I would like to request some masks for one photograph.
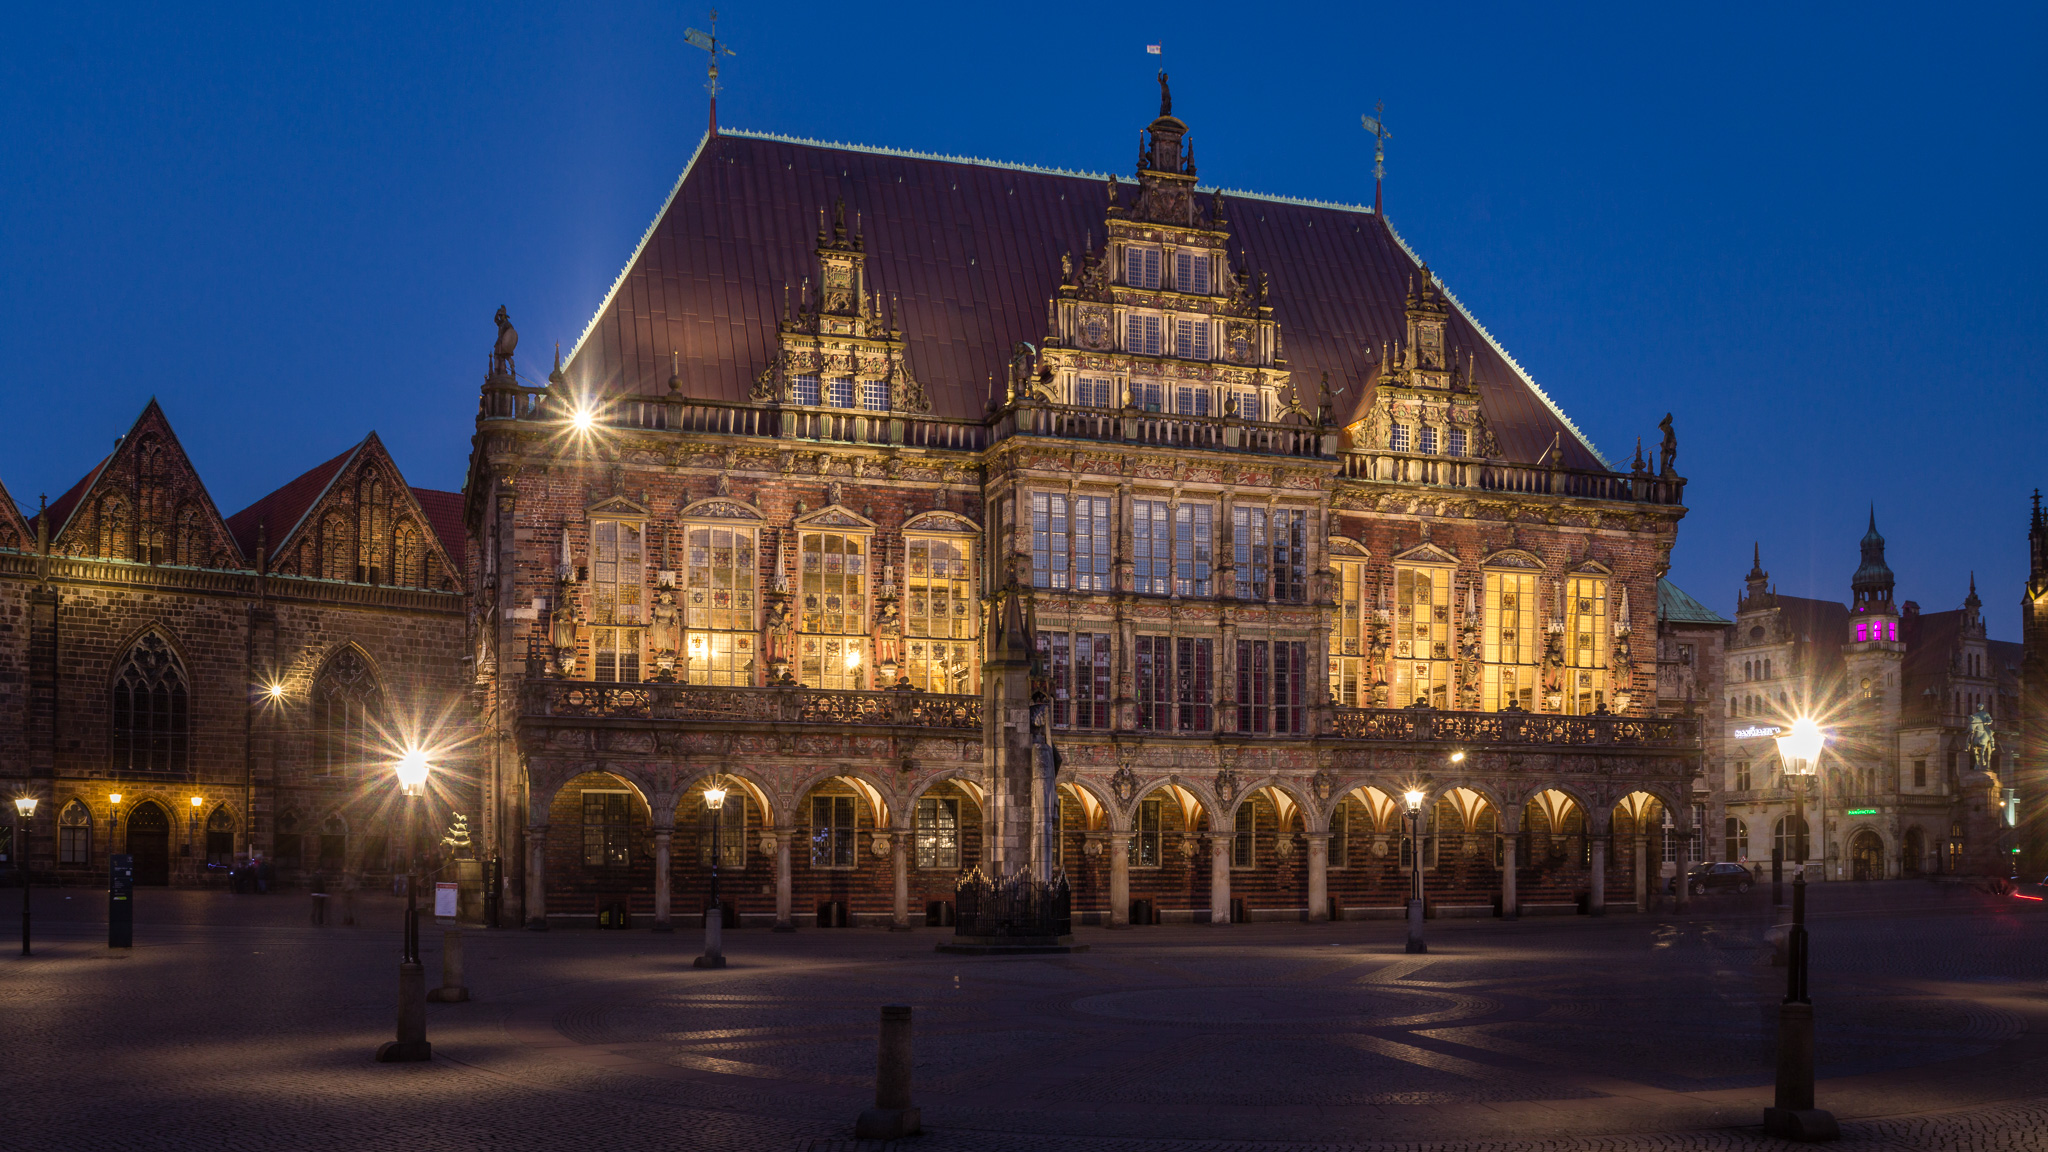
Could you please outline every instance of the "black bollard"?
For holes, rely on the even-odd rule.
[[[857,1139],[890,1140],[919,1134],[921,1130],[920,1111],[911,1104],[912,1049],[911,1044],[911,1008],[906,1005],[886,1005],[881,1008],[875,1107],[863,1112],[857,1120],[855,1134]]]

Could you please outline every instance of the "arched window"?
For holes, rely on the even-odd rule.
[[[189,732],[188,688],[183,668],[163,636],[152,631],[131,647],[114,680],[112,695],[112,766],[116,772],[182,772],[186,770]]]
[[[235,821],[224,805],[216,808],[208,818],[206,825],[205,860],[208,865],[231,866],[234,862],[235,836]]]
[[[98,546],[95,554],[100,557],[115,559],[129,559],[129,540],[131,519],[126,501],[117,496],[110,496],[100,501],[98,519]]]
[[[337,775],[360,770],[376,747],[376,729],[382,715],[382,694],[370,666],[359,649],[348,645],[329,658],[316,679],[312,697],[316,743],[315,770],[324,775]]]
[[[74,799],[61,812],[59,822],[59,866],[83,867],[90,865],[93,822],[89,811],[81,801]]]
[[[158,439],[153,435],[144,439],[139,448],[138,459],[139,504],[136,519],[138,545],[134,559],[148,563],[161,563],[170,557],[167,546],[171,516],[166,504],[168,457]]]
[[[420,587],[425,585],[425,551],[420,530],[408,519],[398,527],[394,537],[391,583],[405,587]]]
[[[389,509],[386,504],[384,484],[375,475],[363,478],[358,488],[358,532],[359,550],[355,580],[374,584],[386,582],[389,572],[388,558],[385,554],[389,524]]]
[[[176,520],[171,561],[180,565],[199,566],[204,563],[206,542],[201,529],[202,518],[196,505],[188,504],[179,510]]]
[[[339,872],[345,867],[346,857],[347,828],[343,820],[337,815],[331,815],[322,823],[318,845],[317,866],[321,872]]]
[[[329,579],[346,581],[354,578],[353,550],[347,518],[336,511],[326,516],[323,521],[321,537],[322,556],[320,576]]]
[[[1774,846],[1781,854],[1782,859],[1789,862],[1802,862],[1808,859],[1809,840],[1807,824],[1797,815],[1788,815],[1779,819],[1775,828]]]

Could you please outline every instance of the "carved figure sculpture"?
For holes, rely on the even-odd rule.
[[[1990,771],[1992,760],[1997,744],[1993,720],[1989,712],[1981,707],[1969,717],[1969,740],[1971,755],[1978,771]]]
[[[494,375],[513,375],[513,355],[518,342],[518,333],[509,320],[507,309],[501,305],[494,318],[498,331],[492,354],[492,371]]]
[[[658,671],[657,679],[663,682],[672,681],[681,646],[680,615],[672,582],[665,579],[657,589],[650,611],[649,642],[653,661]]]
[[[1677,453],[1677,442],[1672,415],[1668,412],[1658,425],[1664,434],[1660,450],[1660,475],[1668,477],[1674,475],[1675,460]]]

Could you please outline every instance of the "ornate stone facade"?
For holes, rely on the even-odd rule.
[[[1657,473],[1612,471],[1373,213],[1198,190],[1186,124],[1161,107],[1130,183],[742,136],[709,138],[584,339],[540,389],[500,364],[484,384],[466,494],[488,747],[492,843],[523,860],[523,915],[533,924],[590,922],[619,909],[664,923],[699,911],[714,857],[742,922],[940,919],[962,870],[1066,872],[1085,916],[1102,921],[1370,915],[1404,896],[1401,793],[1421,789],[1429,900],[1443,912],[1593,907],[1648,898],[1648,830],[1689,802],[1701,755],[1696,720],[1656,715],[1657,652],[1646,625],[1684,508],[1670,452]],[[1409,283],[1405,301],[1335,308],[1315,296],[1319,275],[1350,285]],[[714,778],[741,799],[712,817],[701,798]]]

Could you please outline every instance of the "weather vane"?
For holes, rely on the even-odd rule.
[[[736,56],[736,52],[720,43],[716,35],[717,12],[714,8],[709,15],[712,31],[708,34],[693,27],[686,29],[686,41],[709,54],[709,77],[706,87],[710,95],[709,130],[712,137],[717,135],[716,99],[719,88],[719,57],[721,52],[727,56]]]
[[[1384,143],[1391,135],[1383,124],[1384,101],[1376,102],[1375,115],[1362,115],[1362,126],[1375,138],[1375,162],[1373,172],[1375,183],[1374,214],[1382,214],[1381,185],[1384,175]]]

